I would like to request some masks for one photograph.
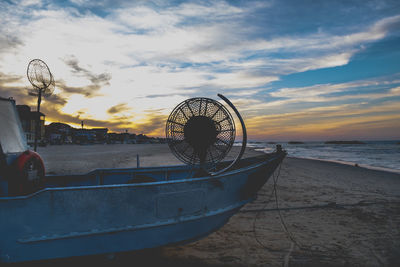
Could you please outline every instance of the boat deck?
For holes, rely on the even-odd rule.
[[[107,185],[126,184],[132,184],[149,183],[179,180],[184,180],[209,176],[205,171],[199,168],[199,166],[178,165],[176,166],[171,166],[144,168],[123,168],[101,169],[97,169],[85,174],[53,175],[47,175],[45,178],[45,188],[64,187],[89,186]],[[239,162],[230,170],[241,169],[266,160],[267,160],[273,156],[269,154],[243,159]],[[216,170],[222,169],[230,164],[230,160],[222,163],[218,164]]]

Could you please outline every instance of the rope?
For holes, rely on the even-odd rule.
[[[284,211],[298,210],[309,209],[326,209],[324,208],[333,209],[339,209],[348,207],[361,206],[381,205],[390,204],[400,204],[400,201],[382,201],[372,202],[358,201],[360,202],[352,203],[342,203],[342,204],[334,202],[318,205],[303,206],[293,207],[279,208],[275,208],[249,209],[241,210],[238,212],[244,213],[253,212],[274,211],[279,211],[277,210]]]
[[[284,258],[283,266],[287,267],[289,264],[290,256],[294,249],[295,245],[301,250],[312,255],[314,254],[312,250],[312,246],[305,246],[296,240],[293,235],[289,230],[282,216],[281,211],[303,210],[306,209],[343,209],[347,207],[364,206],[376,205],[395,204],[400,204],[400,201],[376,201],[372,202],[368,201],[361,201],[354,203],[339,203],[333,202],[325,204],[304,206],[292,207],[280,208],[278,199],[277,190],[277,184],[279,177],[282,163],[281,163],[277,172],[276,178],[273,173],[273,188],[270,195],[262,209],[253,209],[241,210],[242,213],[256,212],[253,222],[253,231],[255,239],[261,246],[269,251],[281,251],[279,250],[274,250],[269,248],[260,241],[256,233],[256,226],[255,228],[256,221],[261,212],[268,211],[278,211],[279,216],[282,227],[291,242],[290,248],[288,252]],[[275,198],[276,208],[266,208],[271,200],[273,194]]]
[[[281,168],[282,164],[280,164],[277,177],[276,176],[276,180],[273,176],[274,180],[274,186],[273,190],[275,198],[276,208],[276,209],[278,212],[280,219],[281,224],[285,232],[290,240],[301,249],[302,247],[297,241],[294,237],[292,233],[289,231],[287,226],[285,222],[281,213],[281,209],[279,208],[279,204],[277,192],[277,183]],[[287,263],[288,265],[288,262]]]
[[[284,260],[284,267],[288,267],[289,266],[289,262],[290,256],[294,248],[294,245],[296,245],[292,242],[288,253],[285,255]]]
[[[261,213],[263,211],[267,208],[264,208],[270,203],[272,196],[274,192],[274,188],[271,192],[271,193],[263,207],[263,208],[256,211],[257,212],[254,218],[252,228],[253,226],[253,231],[255,239],[258,244],[265,249],[269,251],[274,251],[263,244],[259,239],[256,232],[256,227],[255,227],[258,217]],[[274,177],[274,172],[273,175],[272,173],[273,177]],[[275,177],[273,180],[275,181]]]

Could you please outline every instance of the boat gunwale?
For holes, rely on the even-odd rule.
[[[54,191],[86,190],[113,188],[140,187],[145,187],[149,186],[169,184],[188,183],[204,181],[210,180],[218,178],[218,179],[222,178],[242,172],[257,168],[279,158],[281,154],[277,153],[270,153],[271,157],[261,161],[249,165],[242,168],[237,169],[228,171],[224,173],[214,176],[210,176],[191,178],[185,178],[173,180],[160,181],[152,182],[141,183],[123,184],[93,185],[72,186],[64,187],[51,187],[45,188],[30,194],[22,196],[12,196],[0,197],[0,202],[3,202],[13,200],[20,200],[32,198],[47,191],[51,192]],[[152,168],[153,167],[148,168],[149,171],[153,169],[159,169],[172,168],[175,166],[161,166]],[[99,170],[115,170],[113,169],[97,169],[81,175],[84,176]],[[136,170],[136,168],[126,168],[126,170]],[[248,159],[256,158],[261,156],[256,156],[247,158]],[[182,165],[177,165],[177,167],[186,167],[188,166]]]

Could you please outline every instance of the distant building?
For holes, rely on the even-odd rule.
[[[122,134],[120,133],[109,133],[107,137],[107,142],[108,144],[123,143],[124,138]]]
[[[107,141],[107,137],[108,129],[104,128],[80,129],[74,128],[67,124],[59,122],[55,122],[50,124],[46,126],[46,137],[47,141],[51,144],[69,144],[73,143],[80,144],[85,144],[104,143]]]
[[[140,135],[136,135],[136,143],[139,144],[150,143],[150,138],[143,134],[138,134]]]
[[[45,126],[46,130],[46,135],[45,133],[46,138],[50,144],[67,144],[72,143],[73,132],[73,128],[69,125],[64,123],[56,122]]]
[[[99,143],[105,143],[107,140],[107,136],[108,128],[95,128],[91,129],[74,129],[73,134],[73,142],[78,144]]]
[[[99,143],[105,143],[107,139],[108,128],[93,128],[89,130],[93,131],[95,134],[95,141]]]
[[[47,144],[48,143],[55,145],[56,144],[85,144],[106,143],[113,144],[118,143],[133,144],[156,143],[165,143],[165,139],[161,138],[148,137],[144,134],[131,134],[127,132],[121,133],[108,133],[108,128],[98,128],[86,129],[82,128],[80,129],[74,128],[67,124],[59,122],[51,123],[45,126],[45,116],[42,112],[32,111],[30,107],[26,105],[16,105],[16,106],[26,138],[28,144],[31,145],[34,143],[35,136],[36,120],[39,116],[40,121],[39,126],[39,137],[38,139],[39,143]]]
[[[26,137],[27,143],[31,145],[32,144],[34,143],[35,135],[36,121],[38,117],[40,119],[39,126],[39,132],[38,141],[40,142],[44,140],[45,134],[45,116],[43,113],[35,111],[31,111],[30,107],[26,105],[16,105],[17,110],[21,121],[23,131],[24,131]]]

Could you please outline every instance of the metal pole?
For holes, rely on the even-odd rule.
[[[34,149],[35,153],[37,150],[37,146],[38,136],[40,133],[39,129],[40,125],[40,113],[41,95],[42,91],[40,90],[39,90],[37,106],[37,115],[35,131]]]
[[[139,168],[140,167],[139,154],[137,154],[137,168]]]

